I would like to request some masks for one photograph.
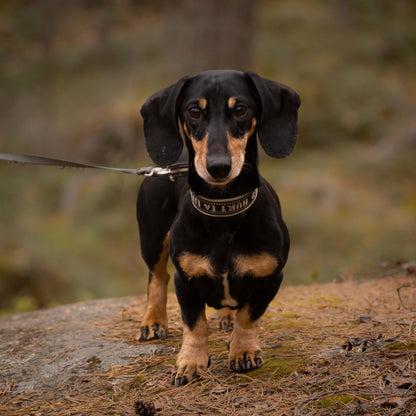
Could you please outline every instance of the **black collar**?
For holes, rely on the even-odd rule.
[[[190,192],[192,204],[196,210],[205,215],[213,217],[229,217],[237,215],[244,212],[250,208],[257,198],[258,192],[258,187],[253,191],[243,195],[227,199],[210,199],[197,195],[191,190]]]

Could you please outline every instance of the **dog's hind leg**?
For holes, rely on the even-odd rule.
[[[164,339],[167,337],[168,329],[168,323],[166,307],[167,299],[167,288],[170,277],[167,271],[166,264],[168,259],[169,245],[169,233],[168,233],[163,243],[163,248],[158,262],[149,272],[148,297],[145,314],[144,315],[141,322],[140,331],[137,337],[138,340],[143,341],[161,338]]]
[[[168,321],[166,308],[167,296],[167,288],[170,277],[167,271],[167,263],[169,255],[169,229],[177,211],[177,198],[168,178],[146,178],[140,189],[137,205],[137,215],[140,231],[142,256],[149,270],[148,299],[145,313],[142,319],[139,333],[136,338],[141,341],[156,339],[166,339],[168,331]]]
[[[227,332],[232,330],[233,328],[236,315],[236,310],[233,310],[227,307],[224,307],[218,311],[219,327],[219,329]]]

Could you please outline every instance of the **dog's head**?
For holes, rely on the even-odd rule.
[[[239,175],[245,162],[247,141],[257,133],[261,144],[268,155],[279,158],[285,157],[291,153],[295,145],[297,137],[297,111],[300,104],[299,95],[289,87],[263,78],[253,73],[244,73],[236,71],[206,71],[192,77],[184,77],[175,84],[153,95],[146,101],[141,110],[144,121],[144,130],[147,149],[151,158],[157,165],[166,166],[175,162],[181,153],[183,146],[182,136],[185,137],[198,175],[206,182],[213,185],[223,185],[229,183]]]

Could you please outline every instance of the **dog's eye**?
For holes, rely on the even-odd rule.
[[[199,119],[201,116],[201,111],[199,107],[193,106],[195,107],[191,107],[188,111],[189,115],[194,119]]]
[[[247,107],[246,107],[243,105],[237,105],[234,109],[234,115],[237,117],[241,117],[245,115],[247,111]]]

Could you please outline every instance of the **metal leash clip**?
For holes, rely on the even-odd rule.
[[[153,176],[159,176],[170,175],[172,172],[170,168],[154,167],[148,172],[144,175],[149,177]]]

